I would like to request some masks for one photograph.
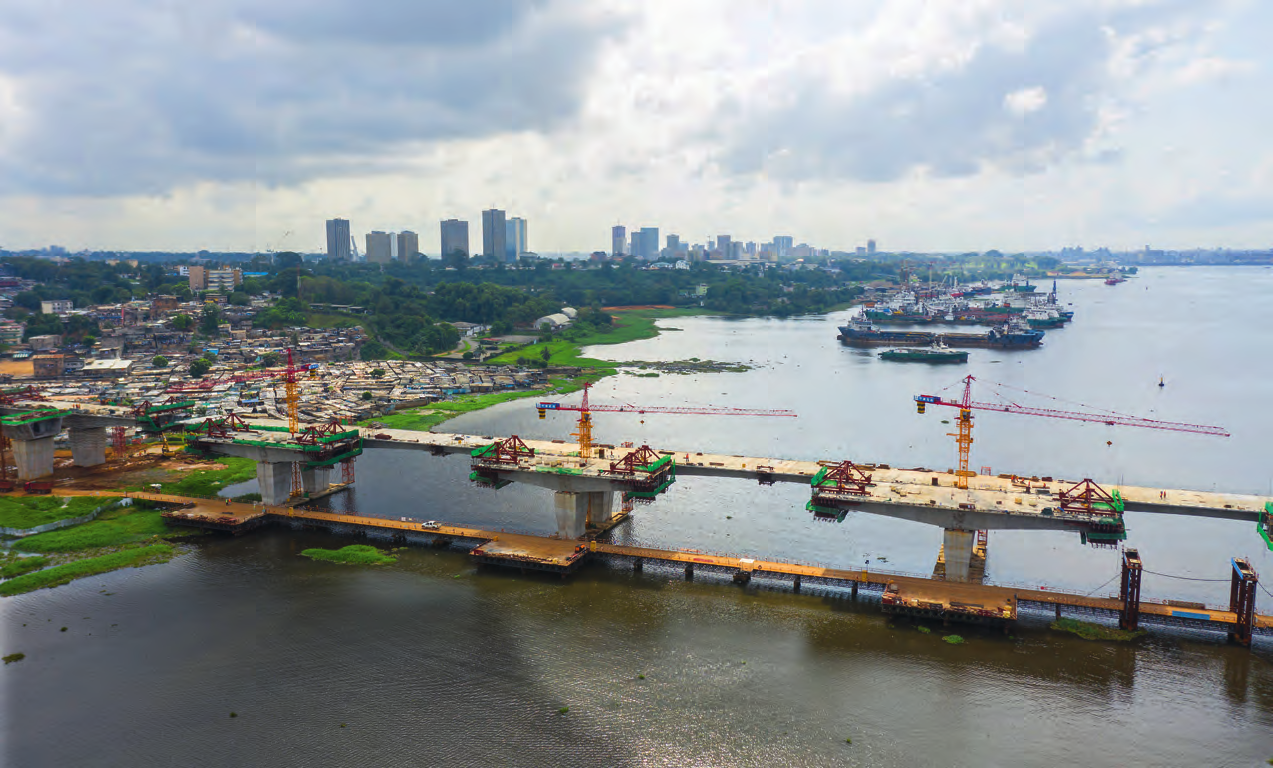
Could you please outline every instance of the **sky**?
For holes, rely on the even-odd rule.
[[[527,219],[531,251],[608,251],[611,225],[654,226],[694,243],[723,234],[760,243],[782,234],[817,246],[849,250],[874,238],[883,250],[940,251],[1094,248],[1273,248],[1273,105],[1267,30],[1273,29],[1273,2],[1244,0],[476,0],[5,0],[0,5],[0,247],[140,250],[323,251],[325,219],[348,217],[355,232],[418,231],[423,251],[437,254],[440,219],[469,219],[471,240],[480,247],[480,211],[494,206]]]

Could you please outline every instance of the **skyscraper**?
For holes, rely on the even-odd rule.
[[[456,219],[449,219],[441,222],[441,255],[443,259],[458,251],[463,253],[466,257],[470,255],[469,242],[468,222]]]
[[[505,211],[496,209],[482,211],[483,243],[483,255],[494,260],[504,260],[506,256],[506,228]]]
[[[414,260],[419,251],[418,236],[416,233],[409,231],[403,231],[398,233],[396,237],[397,253],[398,260],[403,263],[408,263]]]
[[[640,239],[641,249],[640,253],[634,253],[638,258],[646,260],[653,260],[657,259],[659,248],[659,241],[660,237],[659,228],[655,227],[643,227],[640,231]]]
[[[627,252],[626,244],[627,236],[625,227],[621,225],[612,227],[612,246],[611,255],[615,257],[621,256]]]
[[[520,254],[527,251],[527,228],[526,221],[518,216],[506,221],[506,261],[515,262]]]
[[[874,255],[876,252],[876,243],[873,239],[869,239],[867,243],[867,255]]]
[[[732,238],[730,235],[717,235],[717,242],[716,250],[720,251],[723,259],[733,259]]]
[[[374,231],[366,234],[366,262],[372,263],[386,264],[392,262],[392,236],[382,231]]]
[[[790,236],[775,236],[773,240],[775,249],[780,257],[786,257],[794,246],[794,238]]]
[[[326,220],[327,258],[332,261],[341,261],[348,262],[351,258],[351,243],[350,224],[348,220],[338,219]]]
[[[669,254],[675,256],[681,251],[680,235],[672,234],[666,235],[666,249]]]

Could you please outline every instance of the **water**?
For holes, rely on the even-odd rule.
[[[589,568],[568,581],[472,569],[463,554],[410,546],[389,570],[350,569],[296,557],[302,548],[349,543],[326,533],[269,530],[238,539],[212,538],[168,565],[115,573],[4,601],[4,651],[28,655],[3,669],[6,765],[77,765],[669,765],[1255,765],[1273,756],[1273,655],[1265,639],[1249,652],[1207,635],[1157,634],[1133,648],[1086,643],[1027,622],[1013,638],[960,628],[968,643],[954,647],[903,622],[891,628],[873,604],[695,581],[650,566],[640,578],[623,569]],[[1234,435],[1226,439],[994,414],[979,415],[972,463],[1005,472],[1267,493],[1269,415],[1260,402],[1268,378],[1271,269],[1154,270],[1124,285],[1062,283],[1079,316],[1034,353],[973,350],[967,371],[994,381],[1153,418],[1225,425]],[[964,369],[883,363],[834,342],[840,316],[786,321],[679,318],[662,323],[686,330],[591,353],[621,359],[753,360],[762,367],[746,374],[609,378],[593,390],[594,401],[793,408],[798,419],[596,415],[598,440],[805,459],[842,457],[945,469],[955,456],[942,414],[916,415],[910,397],[954,384]],[[865,563],[920,573],[930,570],[941,535],[924,525],[859,515],[840,525],[814,524],[803,510],[806,488],[684,477],[665,496],[615,532],[619,541],[742,552],[851,567]],[[333,503],[384,516],[408,515],[547,533],[552,527],[545,491],[514,486],[495,492],[471,488],[462,459],[373,450],[359,460],[357,490]],[[1127,525],[1151,572],[1226,579],[1228,557],[1247,554],[1272,579],[1273,562],[1249,524],[1132,514]],[[993,532],[990,578],[1104,593],[1119,564],[1117,552],[1085,548],[1070,534]],[[556,439],[573,430],[564,413],[539,422],[525,400],[458,418],[448,430]],[[1145,576],[1145,595],[1227,602],[1227,584]]]

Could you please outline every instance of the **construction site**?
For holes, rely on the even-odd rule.
[[[476,563],[568,576],[589,562],[675,569],[691,580],[698,574],[723,574],[725,583],[780,585],[796,591],[816,586],[855,600],[861,588],[877,594],[881,611],[918,619],[1012,627],[1022,609],[1114,618],[1124,630],[1155,623],[1223,632],[1234,642],[1249,646],[1256,634],[1273,634],[1273,617],[1256,613],[1257,574],[1247,559],[1232,557],[1229,605],[1141,599],[1142,554],[1127,545],[1126,511],[1246,521],[1272,550],[1273,499],[1261,496],[1122,485],[1107,488],[1090,479],[981,474],[970,470],[974,410],[1096,422],[1123,426],[1226,436],[1219,427],[979,402],[972,398],[973,376],[966,377],[961,399],[915,395],[917,410],[944,405],[957,410],[957,470],[902,469],[842,457],[813,461],[761,456],[724,455],[595,440],[593,414],[610,413],[792,418],[788,410],[592,404],[587,387],[577,406],[554,400],[534,403],[540,419],[562,412],[577,414],[573,442],[352,427],[336,421],[315,424],[302,421],[299,391],[302,372],[290,362],[283,378],[287,421],[248,419],[233,412],[216,418],[190,416],[197,402],[180,397],[123,411],[109,406],[60,403],[30,389],[4,394],[3,487],[10,492],[103,493],[104,479],[147,462],[234,456],[254,460],[260,500],[247,503],[156,494],[128,494],[170,507],[164,516],[172,524],[240,535],[270,523],[379,535],[438,546],[464,546]],[[835,524],[854,511],[940,526],[943,539],[931,575],[843,569],[696,551],[623,546],[607,541],[609,533],[647,505],[674,491],[678,478],[717,477],[769,486],[791,483],[807,486],[810,521]],[[366,450],[418,451],[432,457],[465,456],[471,484],[495,491],[518,482],[553,494],[543,505],[558,530],[553,536],[537,536],[400,517],[395,519],[326,510],[315,502],[355,485],[355,461]],[[987,583],[990,530],[1066,531],[1088,546],[1122,550],[1120,591],[1103,597]],[[64,430],[70,434],[72,467],[53,448],[53,439]],[[120,437],[130,428],[147,437],[139,446]],[[9,478],[11,452],[17,478]],[[111,462],[105,456],[109,431]]]

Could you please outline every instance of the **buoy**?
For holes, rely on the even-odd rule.
[[[1158,383],[1159,388],[1165,387],[1165,384],[1164,377],[1160,376],[1160,380]]]

